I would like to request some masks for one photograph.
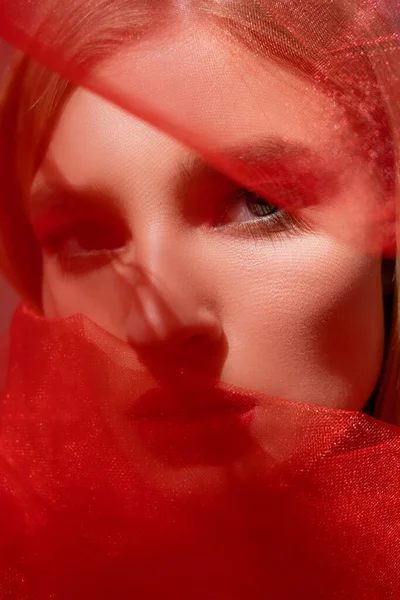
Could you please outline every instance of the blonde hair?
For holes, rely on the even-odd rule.
[[[375,158],[373,166],[387,195],[397,195],[396,155],[400,146],[395,125],[400,122],[400,108],[386,82],[395,74],[396,44],[392,42],[377,52],[377,44],[356,45],[352,48],[339,49],[338,28],[357,21],[356,2],[335,1],[324,4],[323,10],[319,1],[302,2],[301,10],[293,8],[298,27],[308,36],[296,37],[258,0],[197,0],[195,11],[224,34],[240,42],[254,52],[288,64],[300,74],[316,80],[343,105],[350,120],[355,123],[355,132],[363,142],[363,152],[367,155],[373,150]],[[35,174],[43,158],[55,125],[74,86],[60,75],[23,54],[17,54],[9,71],[0,106],[0,129],[2,137],[0,172],[0,268],[19,294],[39,311],[41,303],[41,253],[24,211],[24,202]],[[133,39],[154,34],[154,29],[166,27],[165,10],[173,10],[174,2],[167,0],[116,0],[96,0],[83,3],[76,0],[63,10],[62,18],[58,18],[54,10],[37,24],[38,35],[45,31],[53,56],[63,56],[62,71],[67,73],[70,65],[83,74],[117,50],[122,43],[131,44]],[[392,331],[375,410],[376,417],[400,423],[400,408],[397,403],[400,363],[398,320],[398,296],[396,292]],[[391,31],[385,20],[377,17],[369,25],[364,37],[382,40]],[[352,61],[351,69],[342,68],[347,59]],[[360,120],[359,109],[362,104],[364,112]],[[301,39],[313,40],[306,45]],[[278,3],[271,1],[273,8]]]

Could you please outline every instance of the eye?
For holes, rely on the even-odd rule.
[[[87,222],[67,226],[49,233],[45,237],[42,243],[45,248],[50,251],[57,252],[62,251],[71,256],[77,256],[92,253],[104,252],[121,248],[125,243],[125,236],[119,231],[110,225],[91,222]]]
[[[279,209],[274,205],[268,202],[256,194],[246,189],[241,189],[234,192],[234,194],[230,196],[228,206],[219,225],[221,226],[230,224],[231,223],[245,223],[260,219],[265,219],[271,217],[279,212]]]
[[[129,240],[126,230],[111,221],[108,223],[89,221],[67,224],[48,231],[40,236],[40,242],[44,252],[55,257],[62,269],[66,271],[81,270],[89,270],[100,266],[125,247]]]

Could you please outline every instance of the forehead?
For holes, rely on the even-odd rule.
[[[189,151],[185,146],[171,139],[129,112],[148,113],[155,121],[171,127],[171,131],[208,150],[221,150],[226,146],[238,147],[266,135],[309,146],[318,151],[331,151],[338,146],[332,143],[335,136],[335,126],[339,121],[339,113],[331,99],[313,87],[311,83],[266,58],[257,58],[243,48],[230,48],[227,43],[203,33],[193,37],[183,35],[174,40],[163,40],[147,49],[128,50],[100,68],[96,74],[96,84],[109,95],[119,100],[126,110],[80,87],[68,101],[50,146],[52,159],[61,168],[73,171],[79,185],[79,174],[88,175],[93,170],[111,173],[113,164],[129,155],[132,166],[153,148],[157,161],[157,167],[161,169],[169,154],[176,160]],[[165,160],[160,162],[161,152]]]

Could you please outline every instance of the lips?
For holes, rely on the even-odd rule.
[[[255,399],[232,390],[210,385],[192,385],[188,386],[157,388],[148,391],[128,410],[128,417],[134,433],[143,448],[163,464],[181,468],[186,467],[225,464],[246,453],[251,441],[250,426],[257,403]]]
[[[199,421],[211,418],[216,419],[220,418],[239,417],[244,415],[256,407],[255,400],[235,392],[212,386],[194,385],[175,388],[155,388],[144,394],[130,411],[130,415],[134,420],[175,421]]]

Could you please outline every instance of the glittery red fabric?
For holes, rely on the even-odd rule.
[[[75,0],[71,3],[35,0],[0,0],[0,38],[76,84],[86,87],[166,132],[203,156],[220,171],[286,211],[295,213],[310,205],[316,208],[312,215],[313,224],[357,247],[392,257],[396,250],[395,141],[400,114],[398,100],[400,75],[398,69],[399,36],[394,10],[389,1],[351,0],[283,0],[223,2],[200,2],[199,6],[189,0],[153,0]],[[368,165],[369,174],[383,190],[385,201],[367,212],[365,198],[352,195],[350,210],[339,216],[320,214],[317,206],[335,199],[336,187],[329,178],[321,175],[322,166],[309,165],[304,159],[298,176],[296,162],[268,161],[268,165],[225,150],[234,146],[234,133],[244,129],[242,108],[246,105],[246,94],[260,85],[268,86],[268,64],[270,60],[331,96],[338,108],[338,114],[321,113],[321,120],[336,119],[336,129],[340,134],[339,170],[347,168],[359,169],[357,152]],[[223,32],[227,54],[213,50],[211,40],[200,36],[202,29]],[[251,52],[234,55],[236,72],[229,75],[220,68],[240,43]],[[1,206],[0,219],[16,223],[13,206]],[[370,225],[368,236],[359,235],[360,213]],[[7,197],[13,194],[6,175],[0,192]],[[285,110],[299,111],[299,104],[285,97]],[[228,107],[221,90],[231,89],[232,105]],[[15,258],[24,256],[8,242]],[[9,46],[0,50],[0,70],[2,55],[10,53]],[[18,244],[26,245],[27,231]],[[244,33],[234,24],[242,21]],[[177,31],[182,38],[178,45],[175,39]],[[315,91],[311,86],[308,92],[312,98]],[[25,280],[33,276],[27,269]],[[19,270],[25,269],[22,257]],[[34,102],[31,111],[39,109]],[[9,146],[1,151],[11,152]],[[5,117],[4,128],[10,119]]]
[[[81,316],[49,322],[21,307],[15,316],[10,337],[8,370],[0,405],[0,600],[398,600],[400,596],[400,429],[358,413],[338,411],[270,398],[220,385],[218,392],[194,386],[180,390],[177,403],[207,404],[216,392],[220,403],[252,403],[263,425],[255,438],[242,422],[197,427],[138,418],[137,407],[158,384],[129,347]],[[366,0],[253,0],[251,12],[239,1],[233,18],[228,19],[222,9],[231,2],[214,1],[212,19],[205,0],[195,2],[166,0],[0,0],[0,37],[70,81],[94,91],[188,146],[230,179],[290,213],[313,205],[315,226],[362,252],[393,256],[396,252],[398,125],[400,121],[400,75],[393,58],[399,50],[399,36],[393,25],[397,20],[389,0],[383,13],[379,3]],[[340,143],[336,155],[349,172],[360,169],[359,157],[380,200],[368,213],[364,197],[351,196],[346,217],[318,218],[320,204],[335,200],[335,186],[316,164],[324,194],[305,160],[300,169],[290,159],[283,165],[273,158],[266,164],[227,153],[237,132],[247,133],[242,120],[253,85],[269,83],[269,60],[308,83],[310,96],[303,105],[314,104],[314,85],[330,97],[337,112],[320,117],[333,119]],[[12,104],[0,119],[0,266],[19,290],[39,295],[41,256],[29,224],[17,200],[21,180],[9,176],[20,151]],[[198,35],[200,20],[206,31],[222,30],[228,51],[213,53],[209,38]],[[34,101],[23,114],[40,112],[40,101]],[[236,72],[220,68],[233,55]],[[285,110],[297,111],[300,107],[284,97]],[[0,55],[0,69],[8,60],[10,49]],[[232,92],[232,106],[224,100],[226,88]],[[27,131],[26,140],[35,139],[36,131]],[[23,116],[15,119],[23,132]],[[183,33],[178,45],[173,36]],[[244,24],[245,36],[236,23]]]
[[[150,438],[138,436],[123,403],[134,404],[151,382],[128,348],[80,316],[50,324],[21,308],[14,319],[11,342],[11,365],[1,411],[0,464],[0,598],[18,600],[63,599],[217,599],[272,598],[395,600],[400,595],[400,430],[362,415],[263,398],[268,416],[262,445],[240,437],[238,430],[230,433],[238,445],[238,453],[229,457],[210,452],[182,466],[161,459]]]

